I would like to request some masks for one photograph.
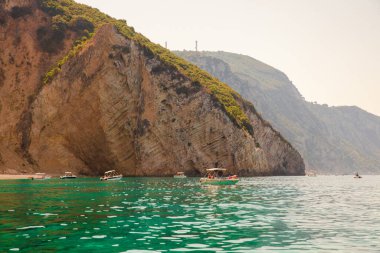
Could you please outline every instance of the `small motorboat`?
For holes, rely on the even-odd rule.
[[[316,177],[317,175],[317,173],[315,171],[311,170],[310,170],[306,172],[306,175],[310,177]]]
[[[359,178],[363,178],[357,173],[359,172],[356,172],[354,178],[361,179]]]
[[[34,173],[36,174],[32,177],[30,178],[33,180],[44,180],[51,179],[51,176],[46,175],[46,173]]]
[[[65,172],[65,175],[64,176],[60,176],[60,179],[75,179],[78,177],[71,172]]]
[[[200,183],[203,185],[234,185],[239,182],[237,175],[236,175],[225,177],[224,174],[226,171],[226,169],[218,168],[212,168],[206,170],[206,176],[200,179]]]
[[[176,175],[172,176],[175,178],[180,178],[178,179],[185,178],[187,177],[184,172],[177,172]]]
[[[103,181],[114,180],[121,180],[122,178],[122,174],[119,174],[115,171],[117,170],[109,170],[111,171],[107,171],[103,174],[105,175],[99,179]]]

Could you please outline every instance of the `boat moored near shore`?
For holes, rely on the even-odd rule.
[[[122,174],[120,174],[114,170],[109,170],[111,171],[107,171],[103,174],[105,175],[99,179],[103,181],[116,180],[121,180],[122,178]]]
[[[64,176],[60,176],[60,179],[75,179],[78,177],[71,172],[65,172],[65,175]]]
[[[34,173],[36,174],[32,177],[30,178],[33,180],[44,180],[51,179],[51,176],[46,175],[46,173]]]
[[[172,176],[175,178],[187,178],[187,177],[184,172],[177,172],[176,175]]]
[[[227,171],[226,169],[218,168],[212,168],[206,170],[206,176],[200,179],[200,183],[203,185],[234,185],[239,182],[237,175],[229,176],[228,177],[224,176],[225,172]]]

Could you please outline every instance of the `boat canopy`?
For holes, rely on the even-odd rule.
[[[37,175],[45,175],[47,173],[34,173]]]
[[[177,175],[184,175],[184,172],[177,172]]]
[[[117,171],[113,170],[109,170],[111,171],[106,171],[105,174],[108,173],[106,174],[110,173],[113,173]]]
[[[213,168],[209,169],[206,169],[206,171],[225,171],[228,169],[218,168]]]

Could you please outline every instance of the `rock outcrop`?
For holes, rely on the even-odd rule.
[[[51,17],[39,8],[36,1],[19,1],[19,5],[26,9],[21,14],[12,16],[12,10],[18,6],[5,1],[1,2],[2,21],[0,27],[0,77],[0,173],[41,171],[58,174],[68,170],[86,175],[99,175],[110,169],[116,169],[129,176],[169,176],[180,170],[192,175],[198,175],[206,168],[217,166],[229,168],[230,172],[242,175],[304,175],[304,165],[301,156],[287,141],[257,114],[253,106],[237,96],[236,100],[251,122],[251,131],[241,127],[229,116],[220,101],[203,86],[164,62],[148,48],[131,39],[122,36],[114,25],[106,24],[96,30],[95,35],[61,66],[60,71],[47,82],[43,80],[47,72],[68,53],[76,37],[75,31],[67,31],[60,49],[55,52],[42,51],[37,32],[51,22]]]

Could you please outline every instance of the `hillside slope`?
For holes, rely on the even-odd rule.
[[[298,149],[305,160],[307,169],[316,170],[321,173],[332,174],[343,174],[358,171],[365,173],[380,173],[380,118],[355,107],[331,107],[307,102],[298,91],[284,73],[250,57],[242,55],[223,52],[204,52],[198,53],[185,51],[176,53],[199,66],[229,85],[237,91],[246,99],[252,102],[260,113]]]
[[[40,171],[58,174],[68,170],[87,175],[99,175],[110,169],[117,169],[125,175],[136,176],[159,176],[172,175],[176,170],[197,176],[207,168],[217,166],[229,168],[230,172],[242,175],[304,175],[304,163],[299,153],[277,132],[257,114],[253,106],[232,89],[200,69],[176,56],[169,51],[151,42],[121,20],[116,20],[89,7],[69,0],[17,0],[7,1],[1,0],[0,5],[1,18],[0,28],[0,172],[7,173]]]

